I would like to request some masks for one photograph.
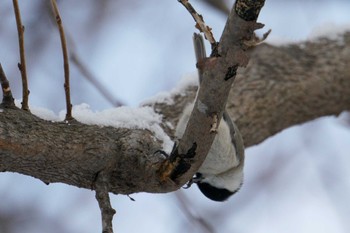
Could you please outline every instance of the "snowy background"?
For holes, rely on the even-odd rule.
[[[172,232],[216,232],[265,233],[294,232],[343,233],[350,232],[350,175],[348,167],[350,163],[350,127],[343,114],[339,117],[326,117],[298,126],[290,128],[256,146],[248,148],[246,152],[245,182],[240,192],[224,204],[213,202],[203,197],[196,187],[173,194],[148,194],[144,193],[131,195],[137,202],[132,202],[128,197],[111,195],[113,207],[117,210],[114,220],[115,232],[150,232],[155,233]],[[156,1],[99,1],[101,5],[108,4],[108,7],[97,8],[93,0],[63,1],[58,2],[67,33],[70,37],[70,46],[79,56],[82,61],[116,99],[130,106],[136,106],[142,101],[161,91],[168,91],[176,85],[182,76],[196,71],[191,38],[194,31],[194,23],[191,17],[176,0]],[[0,233],[75,232],[95,233],[101,231],[100,214],[93,192],[62,184],[51,184],[47,186],[39,180],[13,173],[1,173],[0,178]],[[40,0],[19,1],[26,31],[27,62],[30,90],[30,105],[51,109],[57,114],[64,108],[63,75],[59,36],[48,14],[42,11],[44,1]],[[272,43],[295,42],[309,39],[322,30],[350,24],[350,0],[319,0],[293,1],[267,0],[258,20],[266,25],[261,33],[271,28],[272,33],[267,41]],[[18,55],[17,34],[11,1],[1,1],[0,6],[0,60],[9,79],[16,98],[20,98],[20,76],[17,69]],[[79,72],[76,68],[72,65],[72,104],[88,103],[93,110],[100,111],[114,107]],[[200,0],[192,0],[193,5],[203,14],[208,25],[212,26],[214,34],[218,39],[227,18],[224,14],[209,7]],[[211,225],[211,231],[197,223],[202,219]],[[184,201],[187,207],[180,207]]]

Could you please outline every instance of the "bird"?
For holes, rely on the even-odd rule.
[[[221,202],[226,200],[238,191],[242,185],[243,181],[244,153],[244,145],[242,137],[235,123],[231,119],[226,109],[223,114],[223,118],[220,122],[212,145],[205,160],[193,178],[189,182],[188,187],[193,183],[196,183],[200,191],[208,198],[212,200]],[[185,130],[192,111],[194,107],[194,102],[185,107],[176,128],[175,135],[180,141]],[[206,58],[206,54],[203,37],[199,34],[195,33],[193,38],[197,63]],[[199,68],[199,83],[201,83],[202,78],[202,74]]]

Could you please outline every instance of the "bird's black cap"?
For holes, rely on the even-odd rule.
[[[224,188],[217,188],[205,182],[198,182],[197,184],[201,192],[208,198],[214,201],[218,201],[221,202],[226,200],[232,195],[238,191],[236,191],[232,192]]]

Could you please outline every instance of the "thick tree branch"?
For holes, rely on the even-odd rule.
[[[118,194],[128,194],[136,192],[167,192],[175,190],[182,185],[160,180],[158,171],[165,158],[153,152],[161,148],[161,142],[148,130],[123,129],[75,124],[54,123],[42,120],[25,111],[9,109],[3,109],[0,113],[0,171],[10,171],[28,175],[41,179],[44,183],[59,182],[85,188],[92,188],[97,174],[109,167],[113,167],[110,178],[109,191]],[[350,108],[350,33],[345,33],[340,40],[319,39],[318,41],[280,47],[261,45],[251,50],[250,54],[252,58],[247,68],[239,71],[227,104],[228,109],[241,131],[247,146],[256,144],[290,126],[308,121],[326,115],[335,115]],[[175,125],[184,106],[193,100],[197,88],[193,87],[180,94],[174,96],[174,104],[154,103],[154,108],[163,114],[165,121]],[[167,133],[174,134],[168,124],[163,124]]]
[[[350,110],[350,33],[346,33],[339,41],[332,41],[325,38],[313,43],[308,42],[280,47],[265,45],[260,46],[252,52],[252,62],[237,78],[235,85],[230,94],[229,112],[236,120],[244,136],[246,146],[257,144],[288,127],[306,122],[322,116],[337,115],[346,110]]]
[[[28,175],[38,178],[46,183],[60,182],[93,190],[96,177],[100,172],[106,170],[110,171],[110,180],[109,191],[116,194],[128,194],[141,191],[154,192],[170,191],[176,189],[175,185],[164,183],[161,187],[157,172],[163,157],[154,154],[155,151],[161,148],[161,143],[157,141],[149,130],[120,129],[79,124],[54,123],[42,120],[30,114],[20,110],[5,109],[0,114],[0,171],[10,171]],[[114,169],[110,170],[111,165]]]
[[[234,85],[231,90],[227,105],[228,111],[238,126],[243,136],[246,147],[258,144],[269,137],[291,126],[303,123],[324,116],[337,115],[343,111],[350,110],[350,32],[344,32],[337,40],[321,38],[312,42],[306,42],[278,47],[266,44],[262,44],[250,50],[251,59],[246,69],[239,69]],[[173,97],[176,102],[175,106],[162,103],[153,104],[155,109],[163,114],[171,124],[176,125],[179,117],[184,106],[194,100],[197,87],[190,87],[181,94]],[[171,129],[167,129],[168,134],[172,133]]]

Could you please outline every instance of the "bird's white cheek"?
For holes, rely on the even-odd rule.
[[[218,175],[208,175],[204,178],[202,182],[205,182],[209,184],[218,188],[224,188],[232,192],[237,190],[241,187],[243,180],[243,168],[241,167],[236,167],[234,168],[233,168],[228,171]]]

